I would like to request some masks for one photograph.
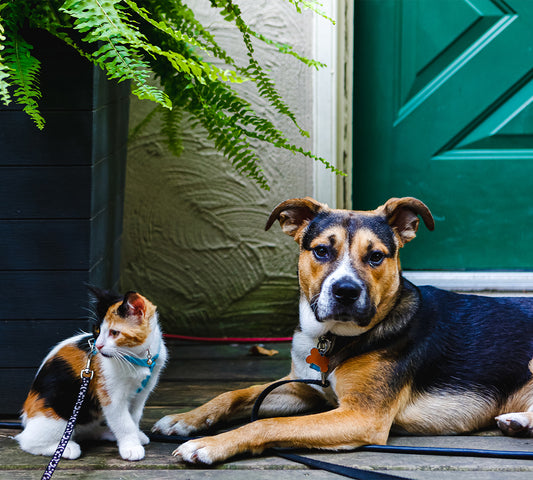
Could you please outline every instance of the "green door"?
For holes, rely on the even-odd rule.
[[[392,196],[414,196],[425,202],[434,214],[437,226],[431,234],[421,227],[416,241],[406,247],[402,256],[402,266],[407,269],[473,270],[478,269],[533,269],[533,0],[355,0],[354,150],[354,209],[373,209]]]

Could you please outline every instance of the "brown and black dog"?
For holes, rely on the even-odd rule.
[[[274,209],[266,225],[267,230],[278,219],[283,230],[301,245],[298,269],[301,292],[300,324],[294,335],[290,379],[327,377],[329,387],[289,384],[272,391],[261,407],[261,415],[278,418],[265,418],[225,433],[189,441],[175,450],[174,455],[187,462],[212,464],[241,453],[259,453],[269,447],[300,447],[338,450],[355,448],[364,444],[385,444],[392,427],[416,434],[446,434],[466,432],[496,424],[509,435],[533,435],[533,379],[527,365],[533,356],[533,298],[496,298],[456,294],[430,287],[417,287],[402,277],[398,250],[415,237],[420,217],[431,231],[434,227],[432,215],[422,202],[413,198],[393,198],[374,211],[334,210],[310,198],[298,198],[283,202]],[[226,393],[187,413],[167,416],[157,422],[153,430],[168,434],[188,435],[227,420],[248,416],[256,399],[266,385]],[[333,409],[305,416],[290,416],[315,408],[326,403]],[[321,353],[316,361],[310,353],[318,346]]]

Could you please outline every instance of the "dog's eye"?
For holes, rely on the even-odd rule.
[[[316,258],[320,260],[324,260],[328,258],[329,256],[329,250],[326,246],[322,245],[319,245],[313,249],[313,252]]]
[[[383,261],[385,257],[384,253],[380,251],[375,251],[370,254],[368,261],[372,266],[379,266]]]

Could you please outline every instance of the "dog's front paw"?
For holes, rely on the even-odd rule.
[[[181,461],[194,464],[206,464],[208,465],[225,460],[230,455],[224,452],[222,448],[213,440],[213,437],[205,437],[205,438],[189,441],[183,444],[171,453]]]
[[[533,412],[520,412],[518,413],[510,413],[498,416],[496,419],[498,426],[503,433],[510,436],[527,437],[533,437]]]
[[[125,460],[132,461],[136,461],[140,460],[144,458],[145,452],[144,447],[139,443],[130,442],[126,442],[119,445],[119,452],[121,457]]]
[[[166,435],[181,435],[186,436],[201,429],[201,427],[195,426],[188,422],[186,419],[187,414],[177,414],[175,415],[168,415],[162,418],[157,422],[156,422],[152,428],[152,432],[159,432]]]

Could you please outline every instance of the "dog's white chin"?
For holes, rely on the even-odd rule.
[[[300,299],[299,313],[300,317],[300,327],[303,333],[309,336],[316,338],[328,332],[342,336],[358,336],[369,330],[372,327],[368,326],[362,327],[355,322],[330,320],[319,321],[316,317],[306,297],[302,295]]]

